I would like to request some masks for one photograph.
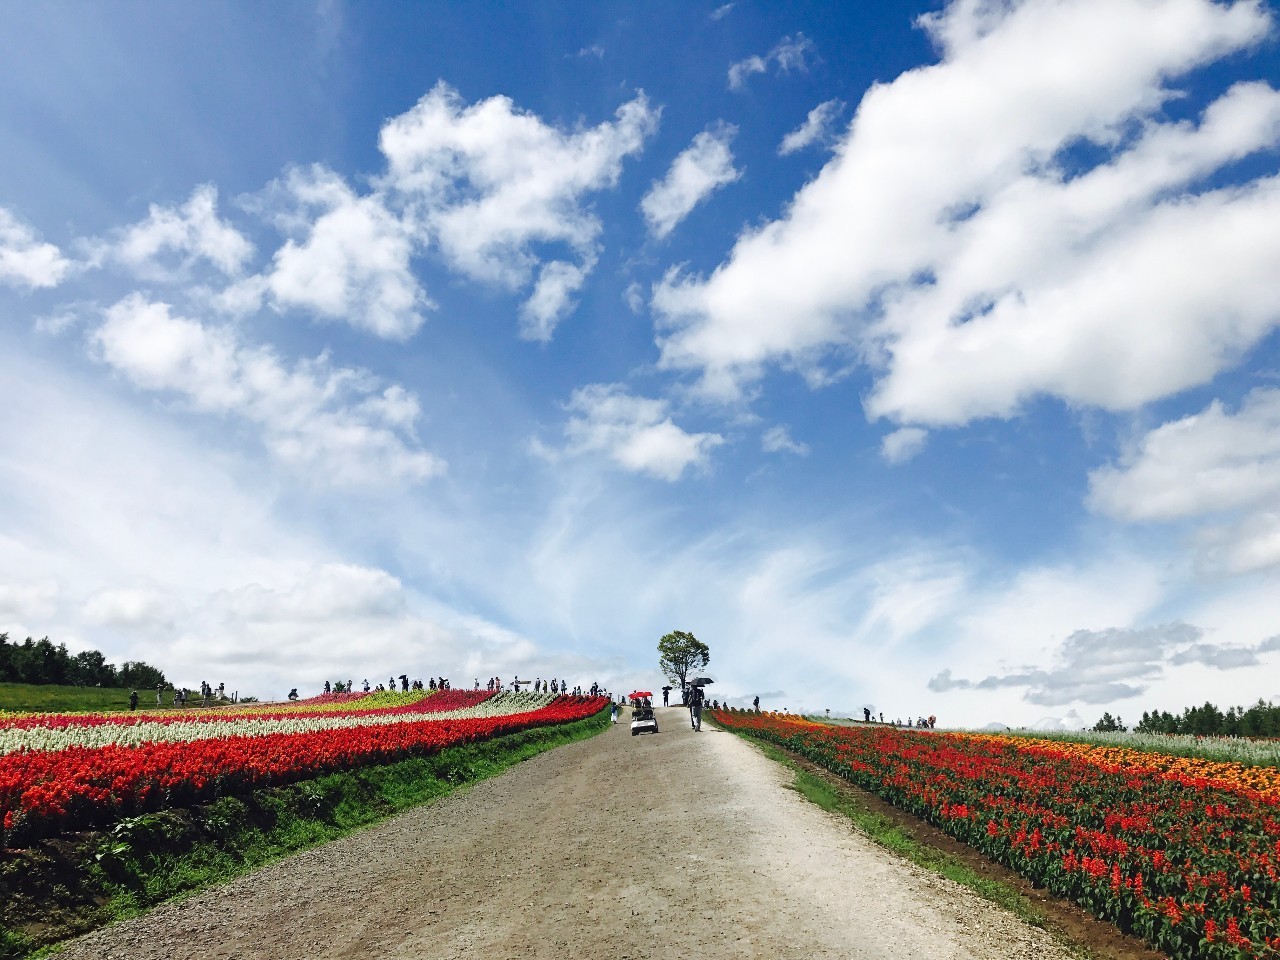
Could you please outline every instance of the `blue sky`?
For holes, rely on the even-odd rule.
[[[670,629],[688,629],[711,645],[718,695],[794,709],[932,715],[954,724],[1080,725],[1101,714],[1280,697],[1280,364],[1280,60],[1274,4],[1201,0],[959,0],[944,4],[211,4],[9,5],[0,16],[0,374],[8,400],[0,410],[0,629],[160,664],[180,684],[208,680],[268,698],[335,678],[541,676],[620,686],[656,684],[655,641]]]

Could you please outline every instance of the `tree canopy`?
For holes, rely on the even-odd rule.
[[[683,692],[690,674],[702,669],[709,663],[710,655],[708,646],[697,640],[693,634],[687,631],[675,630],[663,636],[658,643],[658,650],[660,657],[659,666],[665,676]]]
[[[1224,712],[1210,701],[1199,707],[1186,707],[1180,715],[1160,710],[1145,712],[1134,729],[1141,732],[1202,735],[1270,737],[1280,736],[1280,708],[1260,699],[1250,707],[1230,707]]]
[[[140,661],[126,661],[120,669],[107,662],[101,651],[89,650],[71,655],[64,643],[55,645],[46,637],[36,641],[29,637],[21,643],[11,642],[7,633],[0,633],[0,681],[31,684],[51,684],[116,688],[134,687],[153,688],[159,684],[168,684],[164,674],[158,669]]]

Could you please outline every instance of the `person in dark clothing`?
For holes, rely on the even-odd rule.
[[[689,696],[689,705],[692,729],[700,731],[703,707],[705,700],[702,686],[693,686]]]
[[[753,707],[755,712],[759,713],[760,709],[760,699],[758,695],[754,697],[753,703]]]
[[[871,711],[869,707],[864,707],[864,722],[871,722]]]
[[[663,701],[664,707],[669,706],[669,690],[665,688],[663,690]]]
[[[136,690],[132,690],[129,697],[130,711],[136,711],[138,706],[139,700]]]

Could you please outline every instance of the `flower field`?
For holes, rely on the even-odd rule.
[[[593,715],[607,704],[604,698],[451,690],[432,693],[378,694],[318,698],[293,704],[244,708],[115,714],[24,715],[0,718],[0,817],[4,847],[65,831],[101,826],[138,813],[197,803],[332,772],[426,754],[535,727],[572,722]]]
[[[777,715],[716,711],[710,715],[719,725],[784,746],[898,806],[935,823],[951,835],[1054,892],[1131,931],[1174,958],[1280,958],[1280,772],[1276,768],[1158,754],[1113,746],[1000,735],[922,732],[886,727],[835,727]]]

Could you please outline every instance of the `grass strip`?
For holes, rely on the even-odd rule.
[[[0,854],[0,960],[32,960],[58,952],[58,942],[238,877],[296,852],[318,846],[498,774],[542,752],[598,734],[609,726],[607,710],[592,717],[560,726],[539,727],[390,764],[335,773],[281,787],[260,790],[243,797],[226,797],[196,809],[162,811],[121,821],[105,833],[90,835],[69,851],[66,842],[22,855]]]
[[[761,750],[766,757],[788,768],[794,776],[791,788],[822,809],[847,817],[862,832],[877,844],[915,865],[970,889],[986,900],[1007,910],[1026,923],[1046,931],[1076,956],[1086,960],[1092,955],[1080,945],[1061,936],[1044,912],[1015,888],[995,878],[984,876],[956,856],[925,843],[907,833],[891,818],[868,808],[852,792],[843,790],[802,767],[791,754],[773,744],[735,730],[728,730]]]

